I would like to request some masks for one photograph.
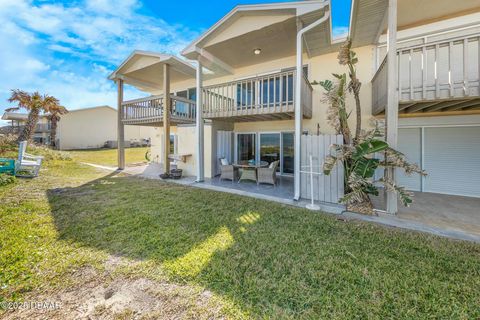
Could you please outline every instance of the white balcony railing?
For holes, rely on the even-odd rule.
[[[290,119],[294,118],[295,86],[295,71],[291,70],[263,76],[253,77],[206,87],[203,90],[203,113],[205,118],[227,118],[234,117],[236,121],[274,120],[279,119]],[[123,114],[122,121],[126,124],[160,124],[163,120],[163,111],[164,99],[162,95],[157,95],[144,98],[126,101],[122,102]],[[196,114],[195,101],[172,95],[171,100],[172,104],[171,119],[172,123],[194,123]],[[312,86],[306,78],[302,77],[303,82],[301,91],[302,97],[303,115],[306,119],[312,117]]]
[[[203,99],[204,103],[203,110],[205,118],[227,118],[234,117],[238,120],[260,119],[269,120],[275,119],[292,118],[294,114],[295,88],[295,71],[291,70],[262,76],[253,77],[205,87],[203,93]],[[311,117],[312,93],[312,87],[306,78],[303,76],[302,94],[303,108],[305,117]]]
[[[122,119],[125,124],[146,124],[150,123],[153,124],[163,122],[163,96],[159,95],[160,96],[152,96],[144,98],[126,101],[122,102],[123,113],[123,117]],[[195,120],[195,103],[194,101],[172,95],[171,98],[171,111],[170,118],[172,123],[193,123]]]
[[[412,108],[413,103],[422,103],[427,106],[426,102],[445,101],[456,99],[477,99],[480,95],[480,38],[478,34],[456,38],[453,38],[421,45],[416,45],[398,50],[397,58],[398,64],[398,89],[400,110]],[[373,113],[378,114],[384,111],[387,101],[387,65],[385,59],[372,79]],[[438,104],[434,110],[441,110],[442,105]],[[421,108],[413,107],[414,111]]]

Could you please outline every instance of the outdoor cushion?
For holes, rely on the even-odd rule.
[[[273,163],[270,163],[269,167],[270,169],[274,168],[275,164],[275,161],[271,162]]]
[[[229,163],[227,159],[223,158],[221,160],[220,158],[221,164],[225,166],[225,165],[229,165]]]

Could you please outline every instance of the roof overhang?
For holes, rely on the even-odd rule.
[[[182,81],[195,78],[196,68],[189,63],[175,56],[171,55],[152,52],[140,51],[134,51],[108,78],[111,80],[121,79],[126,83],[134,86],[143,91],[161,90],[163,87],[163,70],[165,65],[170,65],[170,82]]]
[[[398,1],[397,18],[397,29],[402,30],[423,25],[450,18],[480,11],[480,4],[479,0],[463,0],[459,1],[445,0],[404,0]],[[352,39],[352,45],[356,47],[373,44],[377,43],[380,36],[386,32],[387,24],[387,13],[388,1],[382,0],[353,0],[350,27],[350,36]]]
[[[188,59],[200,61],[205,67],[214,72],[216,76],[231,74],[235,68],[251,65],[284,57],[295,55],[295,39],[297,30],[310,24],[324,16],[329,7],[329,0],[314,0],[312,1],[304,1],[249,5],[239,5],[232,10],[198,38],[191,43],[182,51],[182,55]],[[331,44],[331,28],[330,23],[326,23],[305,34],[305,47],[308,55],[316,55]],[[254,49],[258,48],[262,50],[260,55],[254,55]]]
[[[19,113],[17,112],[7,111],[2,115],[1,120],[27,120],[28,118],[28,114],[26,113]],[[39,118],[41,118],[45,117],[45,115],[39,115]]]

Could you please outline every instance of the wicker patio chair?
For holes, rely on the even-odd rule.
[[[264,183],[271,184],[275,186],[277,182],[276,171],[279,164],[278,160],[271,163],[268,168],[258,168],[257,171],[257,184]]]
[[[220,180],[230,180],[234,181],[237,179],[238,173],[238,169],[234,166],[228,163],[228,160],[224,159],[220,159],[221,164],[220,169],[221,167],[221,173]]]

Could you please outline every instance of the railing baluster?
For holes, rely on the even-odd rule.
[[[450,41],[449,44],[449,80],[450,92],[450,96],[453,97],[454,95],[453,73],[453,41]]]
[[[427,52],[426,47],[425,45],[422,49],[422,99],[426,99],[426,90],[427,72],[428,61],[427,58]]]
[[[439,44],[436,44],[435,47],[435,64],[434,62],[435,70],[435,97],[438,98],[440,97],[440,89],[439,74],[438,69],[439,59],[439,55],[440,49]]]
[[[465,38],[463,42],[463,66],[464,86],[464,95],[467,96],[469,95],[469,91],[468,74],[468,39]]]

